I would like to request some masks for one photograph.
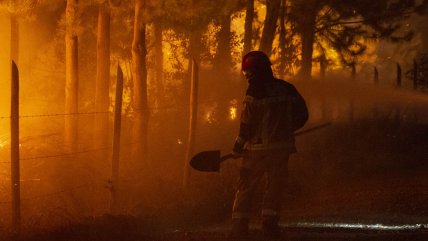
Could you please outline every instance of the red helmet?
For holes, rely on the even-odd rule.
[[[268,57],[264,52],[260,51],[252,51],[248,53],[243,57],[241,68],[244,72],[244,70],[253,69],[251,70],[257,69],[261,69],[268,68],[272,65]]]

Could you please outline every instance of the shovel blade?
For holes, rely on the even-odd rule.
[[[219,172],[220,170],[221,154],[219,150],[215,150],[213,151],[204,151],[197,154],[190,160],[190,166],[196,170],[204,172]]]

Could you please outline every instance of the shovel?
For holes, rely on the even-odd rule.
[[[240,157],[236,157],[231,153],[221,156],[220,150],[211,150],[209,151],[204,151],[196,154],[190,161],[190,166],[196,170],[204,172],[220,172],[220,164],[224,161],[232,158],[236,159]],[[311,128],[294,133],[294,136],[297,136],[311,132],[328,126],[332,123],[323,123],[325,124],[318,125]]]

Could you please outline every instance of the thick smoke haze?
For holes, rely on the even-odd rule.
[[[246,7],[243,1],[196,1],[191,9],[189,1],[158,1],[171,5],[161,8],[156,1],[148,1],[145,11],[145,64],[147,71],[147,107],[143,110],[136,108],[136,94],[135,50],[132,46],[134,25],[134,1],[112,1],[110,8],[110,65],[109,69],[107,110],[97,111],[97,46],[99,1],[79,2],[77,28],[78,112],[68,114],[66,108],[66,47],[65,43],[67,23],[65,13],[66,1],[40,1],[28,12],[20,12],[17,18],[19,27],[17,63],[20,77],[20,128],[19,139],[22,230],[43,230],[48,231],[60,226],[83,223],[92,218],[105,217],[137,217],[145,226],[157,231],[183,230],[187,227],[223,224],[229,220],[240,160],[230,160],[221,165],[221,173],[203,173],[190,169],[187,186],[183,185],[189,127],[190,63],[193,58],[199,66],[198,98],[193,153],[208,150],[221,150],[222,154],[230,153],[238,133],[240,113],[247,84],[240,72],[240,65],[244,44]],[[396,221],[403,212],[411,216],[427,206],[420,201],[427,196],[419,190],[427,186],[423,171],[427,170],[428,98],[425,85],[413,89],[413,81],[405,76],[411,70],[415,59],[428,51],[427,16],[414,16],[402,20],[403,31],[412,30],[415,36],[408,41],[391,42],[385,39],[358,39],[367,46],[366,52],[352,57],[356,67],[353,77],[351,64],[345,64],[338,51],[319,35],[315,38],[311,72],[312,78],[303,79],[298,75],[302,62],[301,32],[291,16],[285,24],[288,56],[281,56],[279,29],[274,34],[271,58],[275,75],[295,85],[307,102],[310,119],[302,130],[325,123],[332,123],[328,127],[297,137],[297,152],[289,160],[289,182],[286,192],[284,219],[291,222],[305,220],[355,220],[354,215],[370,222]],[[0,174],[0,231],[11,231],[11,142],[10,125],[11,85],[11,12],[0,2]],[[115,97],[118,66],[123,71],[124,81],[118,184],[112,181],[112,154],[113,150]],[[255,1],[255,7],[251,41],[253,50],[259,47],[267,9],[264,1]],[[139,121],[140,113],[147,114],[147,153],[140,154],[142,138],[136,138],[135,123]],[[75,149],[68,148],[64,140],[67,133],[65,125],[71,119],[77,123]],[[406,194],[393,192],[406,185],[419,203],[409,212],[403,200]],[[105,145],[100,146],[96,130],[102,123],[101,119],[107,122]],[[320,57],[323,53],[328,58],[325,76],[321,76]],[[397,86],[397,63],[402,69],[401,87]],[[413,181],[421,182],[412,189]],[[113,212],[114,202],[120,203]],[[379,76],[375,81],[375,66]],[[377,212],[371,216],[370,207]]]

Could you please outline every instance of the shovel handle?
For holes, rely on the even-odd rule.
[[[220,163],[228,159],[233,158],[234,158],[234,155],[232,153],[228,153],[230,154],[227,154],[221,157],[220,159]]]
[[[332,124],[329,122],[326,123],[322,124],[305,130],[294,133],[293,137],[294,136],[299,136],[307,133],[310,132],[323,128],[324,128],[328,126]],[[221,156],[219,161],[220,163],[228,159],[232,159],[231,158],[235,159],[240,158],[235,156],[231,153]]]
[[[329,122],[315,126],[311,128],[300,131],[294,133],[293,136],[299,136],[316,130],[324,128],[332,124],[330,123],[332,122]]]

